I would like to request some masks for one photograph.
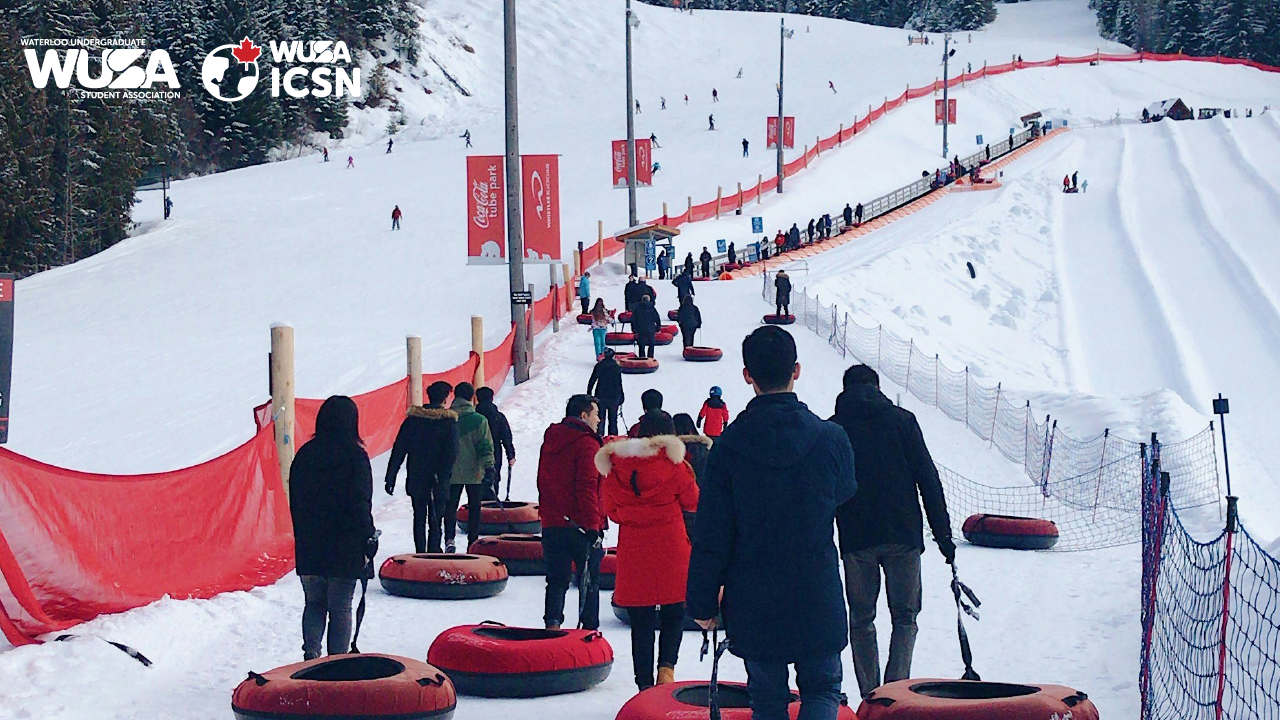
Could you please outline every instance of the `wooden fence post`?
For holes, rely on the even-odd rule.
[[[484,350],[484,340],[483,317],[479,315],[471,315],[471,349],[478,355],[478,360],[472,380],[474,388],[484,386],[486,380]]]
[[[598,224],[598,231],[597,254],[598,255],[597,264],[603,264],[604,255],[603,238],[604,240],[603,221],[599,219]]]
[[[692,221],[692,200],[691,196],[687,196],[687,221]]]
[[[565,306],[564,310],[565,314],[572,314],[575,297],[576,288],[572,281],[572,277],[569,272],[569,265],[561,263],[563,284],[566,288],[565,301]]]
[[[559,284],[557,276],[556,267],[554,264],[548,264],[550,275],[550,281],[549,292],[551,296],[553,309],[551,315],[552,328],[554,333],[559,333],[559,320],[561,313],[561,306],[559,300]]]
[[[742,185],[740,181],[737,184],[737,194],[738,200],[737,209],[741,210],[743,206],[742,191]]]
[[[762,204],[764,192],[762,187],[763,181],[763,175],[758,173],[757,192],[757,205]]]
[[[573,271],[575,277],[580,277],[583,271],[581,254],[580,250],[575,249],[573,252]]]
[[[423,405],[422,347],[421,337],[411,335],[406,337],[406,347],[408,386],[407,404],[409,408]]]
[[[290,468],[295,452],[296,415],[295,410],[294,339],[294,328],[286,323],[276,323],[271,326],[271,369],[272,418],[274,422],[277,455],[285,494],[288,498]]]
[[[717,192],[716,209],[715,218],[719,219],[721,212],[722,194],[723,190],[722,186],[718,186]]]
[[[662,213],[663,220],[663,224],[668,224],[668,205],[665,200],[662,205],[663,210]]]

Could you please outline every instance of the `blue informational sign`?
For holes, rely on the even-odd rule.
[[[656,244],[655,240],[651,239],[646,242],[645,259],[645,266],[648,271],[652,271],[656,269]]]
[[[722,253],[727,252],[727,241],[724,239],[718,239],[716,242],[717,252]]]
[[[750,262],[755,262],[759,260],[760,242],[755,242],[748,246],[747,247],[747,260]]]
[[[983,135],[980,134],[976,136],[976,144],[979,145],[983,145],[984,143],[984,139]]]
[[[753,234],[759,234],[763,233],[763,217],[752,217],[752,230]]]

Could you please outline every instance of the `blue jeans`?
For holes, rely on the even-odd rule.
[[[605,340],[608,329],[606,328],[593,328],[592,331],[595,349],[595,356],[598,357],[602,354],[606,348],[606,342]]]
[[[841,687],[843,672],[840,653],[826,657],[794,663],[796,671],[796,680],[801,699],[801,706],[797,720],[835,720],[842,702]],[[788,665],[784,663],[745,661],[748,677],[748,688],[752,709],[752,720],[788,720],[787,708],[792,699],[788,684]]]

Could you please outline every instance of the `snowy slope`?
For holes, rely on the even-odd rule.
[[[492,343],[506,331],[505,270],[464,265],[463,127],[471,127],[478,153],[502,152],[500,2],[433,2],[427,34],[458,56],[449,65],[473,96],[423,112],[437,139],[398,143],[394,155],[384,155],[381,144],[338,151],[327,166],[314,156],[176,183],[174,219],[161,224],[158,194],[149,193],[137,210],[141,234],[99,256],[19,283],[11,448],[59,465],[109,472],[161,470],[192,463],[226,451],[248,437],[248,409],[265,398],[263,363],[269,323],[285,320],[298,327],[298,393],[309,397],[359,392],[386,384],[402,374],[402,336],[409,332],[424,336],[427,368],[450,367],[465,358],[468,314],[482,313]],[[678,209],[691,194],[697,202],[771,172],[774,160],[762,151],[764,119],[774,105],[776,16],[709,12],[689,15],[638,5],[637,59],[640,135],[656,132],[663,145],[658,186],[641,192],[641,217],[658,216],[664,198]],[[622,1],[521,3],[522,150],[562,153],[565,249],[595,240],[598,219],[610,231],[626,225],[625,194],[610,188],[608,142],[623,133]],[[1251,101],[1275,92],[1280,80],[1246,68],[1151,64],[1022,71],[961,90],[960,124],[952,135],[958,152],[979,132],[998,137],[1029,108],[1075,104],[1081,116],[1106,117],[1184,88],[1197,78],[1193,105],[1227,98]],[[797,115],[799,141],[830,133],[869,106],[937,76],[937,52],[907,45],[900,31],[797,16],[789,53],[788,110]],[[939,146],[927,98],[909,104],[793,180],[785,197],[760,206],[769,230],[895,188],[937,165]],[[1002,8],[1010,17],[960,45],[957,64],[1086,53],[1099,44],[1080,16],[1089,16],[1082,1],[1046,0]],[[681,247],[695,248],[747,234],[749,216],[688,228]],[[391,235],[388,215],[396,203],[405,211],[404,231]],[[1061,27],[1063,34],[1024,40],[1023,30]],[[739,142],[745,135],[755,142],[753,157],[742,159]],[[76,433],[67,433],[66,408],[76,407]],[[529,268],[529,281],[544,284],[545,269]],[[706,114],[715,111],[718,132],[706,132]],[[344,169],[347,152],[355,157],[356,169]],[[713,86],[723,101],[710,103]]]

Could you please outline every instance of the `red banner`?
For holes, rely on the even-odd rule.
[[[956,124],[957,101],[953,98],[947,99],[948,111],[948,118],[945,124]],[[935,102],[935,124],[940,125],[944,124],[943,113],[943,100],[937,99]]]
[[[468,156],[467,161],[467,198],[468,264],[505,264],[505,189],[504,172],[505,164],[503,156]]]
[[[638,187],[650,187],[652,183],[652,144],[650,139],[635,139],[635,149],[637,165],[636,174],[636,183]],[[628,163],[627,144],[626,140],[614,140],[612,146],[613,186],[617,189],[623,189],[628,187]]]
[[[783,123],[783,144],[784,148],[794,148],[795,124],[795,120],[794,116],[785,116]],[[778,121],[776,116],[767,118],[767,148],[774,148],[777,144]]]
[[[524,248],[526,262],[558,262],[561,256],[559,172],[559,158],[555,155],[523,155],[522,160],[522,181]]]

